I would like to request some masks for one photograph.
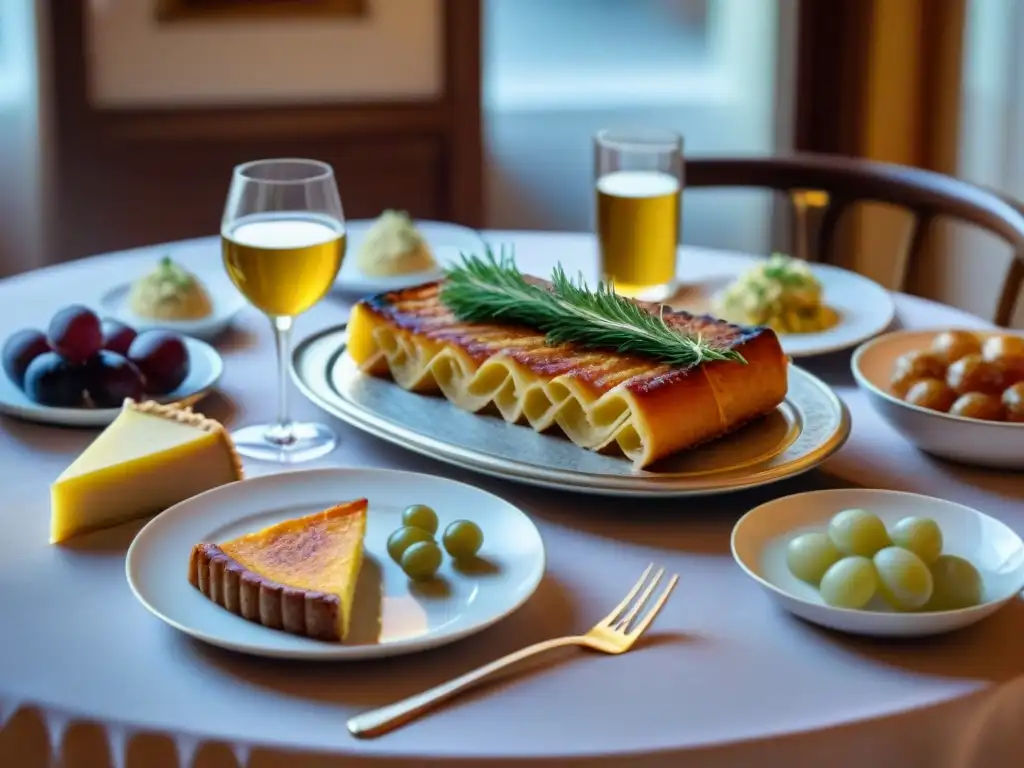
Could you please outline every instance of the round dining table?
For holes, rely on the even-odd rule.
[[[514,614],[478,634],[432,651],[370,661],[323,663],[266,660],[211,648],[163,624],[134,599],[125,578],[125,550],[140,526],[130,524],[90,538],[89,546],[48,545],[49,485],[97,433],[0,418],[0,765],[139,766],[525,765],[692,766],[907,766],[996,768],[1024,764],[1024,603],[1018,599],[975,627],[931,639],[871,640],[820,630],[781,611],[730,557],[730,532],[741,514],[768,499],[826,487],[874,487],[926,494],[974,506],[1024,534],[1024,475],[954,465],[928,456],[908,444],[875,412],[852,380],[849,351],[796,361],[832,386],[849,408],[853,431],[844,446],[816,470],[752,491],[702,497],[637,500],[553,491],[475,474],[393,446],[332,418],[340,442],[335,452],[306,466],[390,467],[453,478],[499,494],[529,514],[542,534],[547,554],[546,574],[535,594]],[[585,630],[606,613],[652,561],[681,576],[677,589],[644,640],[630,653],[613,657],[579,651],[557,652],[379,739],[355,740],[344,726],[349,715],[405,697],[535,641]],[[166,252],[196,271],[220,269],[219,241],[205,238],[80,259],[0,281],[0,337],[24,326],[44,326],[52,312],[69,303],[93,303],[107,288],[136,276]],[[270,416],[276,403],[275,361],[269,322],[247,307],[216,345],[226,364],[220,386],[196,408],[234,428]],[[490,243],[512,243],[521,270],[546,275],[556,262],[592,278],[598,251],[590,234],[486,231]],[[990,327],[978,317],[923,299],[894,293],[898,327]],[[333,293],[297,321],[297,338],[345,321],[353,298]],[[681,280],[691,262],[735,258],[723,252],[683,246],[678,255]],[[331,419],[292,388],[292,411],[299,418]],[[249,462],[249,476],[295,469]]]

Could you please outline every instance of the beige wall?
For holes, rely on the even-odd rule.
[[[96,105],[116,107],[173,104],[214,104],[324,100],[335,101],[433,98],[442,87],[441,0],[370,0],[366,17],[285,21],[193,22],[157,23],[152,0],[97,0],[87,3],[88,42],[92,56],[91,79],[92,99]]]

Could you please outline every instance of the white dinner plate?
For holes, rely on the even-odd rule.
[[[871,279],[845,269],[823,264],[810,264],[811,271],[822,286],[825,304],[839,315],[837,324],[827,330],[814,333],[778,334],[783,350],[793,358],[808,357],[845,350],[885,331],[891,324],[895,315],[895,305],[889,292]],[[684,268],[682,278],[685,284],[676,300],[671,301],[672,305],[680,308],[712,312],[715,298],[734,278],[761,260],[755,257],[733,258],[706,261],[700,279],[692,283]]]
[[[439,279],[443,276],[441,268],[457,260],[461,252],[480,254],[487,246],[480,234],[470,228],[450,223],[425,220],[418,220],[413,222],[428,244],[439,267],[435,270],[388,277],[366,276],[358,267],[358,253],[368,230],[375,220],[353,220],[346,222],[346,254],[335,284],[337,290],[352,294],[367,295],[395,290]]]
[[[767,592],[782,608],[806,620],[834,630],[866,636],[927,636],[964,628],[987,617],[1017,597],[1024,587],[1024,541],[1003,522],[958,503],[915,494],[885,490],[836,489],[803,493],[776,499],[753,509],[738,521],[732,533],[732,553],[739,566]],[[876,597],[865,610],[835,608],[825,604],[816,588],[792,576],[786,564],[786,550],[790,539],[805,532],[826,531],[831,517],[844,509],[859,508],[875,513],[889,527],[906,516],[925,516],[937,521],[944,538],[943,553],[967,558],[979,571],[983,582],[983,602],[976,606],[958,610],[927,612],[899,612],[888,608]]]
[[[114,318],[138,331],[153,329],[162,329],[209,341],[216,339],[228,329],[236,315],[245,305],[245,300],[224,274],[196,274],[207,288],[212,304],[212,311],[209,316],[194,320],[164,320],[140,317],[133,312],[128,299],[132,284],[128,282],[113,287],[104,292],[99,299],[102,316]]]
[[[103,427],[110,424],[123,409],[119,408],[59,408],[46,406],[35,403],[4,373],[0,371],[0,413],[33,422],[72,427]],[[183,336],[190,359],[189,374],[179,388],[166,395],[155,395],[146,397],[158,402],[190,404],[198,401],[216,386],[223,373],[223,361],[218,352],[206,343],[197,339]]]
[[[204,493],[164,511],[142,529],[127,552],[126,571],[131,590],[149,611],[175,628],[205,642],[231,650],[262,656],[319,660],[352,660],[410,653],[450,643],[484,629],[512,613],[534,593],[545,571],[544,545],[536,527],[522,511],[502,499],[477,488],[440,477],[392,470],[334,468],[288,472],[236,482]],[[199,542],[219,542],[289,519],[362,497],[369,501],[365,554],[349,636],[344,643],[318,641],[270,629],[231,614],[206,598],[186,580],[191,548]],[[485,538],[477,561],[463,568],[455,567],[446,553],[437,579],[413,584],[386,552],[387,537],[400,526],[403,508],[420,503],[433,507],[440,520],[439,531],[455,519],[471,519],[481,527]]]

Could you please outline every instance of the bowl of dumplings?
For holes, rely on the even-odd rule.
[[[874,409],[907,440],[927,453],[957,462],[1000,469],[1024,470],[1024,334],[1005,330],[939,329],[927,331],[897,331],[879,336],[857,348],[852,359],[852,373]]]

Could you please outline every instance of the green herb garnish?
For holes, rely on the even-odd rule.
[[[809,281],[809,276],[794,269],[795,260],[781,253],[774,252],[765,265],[763,274],[768,279],[773,280],[785,285],[796,286],[806,285]]]
[[[164,255],[159,261],[158,266],[153,275],[153,279],[159,282],[168,283],[174,287],[183,289],[191,287],[194,282],[194,277],[187,271],[173,260],[170,255]]]
[[[588,348],[604,348],[646,356],[673,366],[691,366],[706,361],[731,361],[747,363],[737,351],[715,347],[700,336],[687,335],[668,327],[661,313],[653,314],[614,292],[613,286],[600,280],[596,290],[590,290],[581,278],[577,284],[568,278],[560,265],[554,269],[551,289],[532,284],[516,268],[512,254],[503,249],[499,260],[488,248],[485,258],[463,254],[460,263],[448,267],[440,298],[459,320],[466,322],[504,321],[528,326],[546,334],[547,343],[554,345],[569,342]]]

